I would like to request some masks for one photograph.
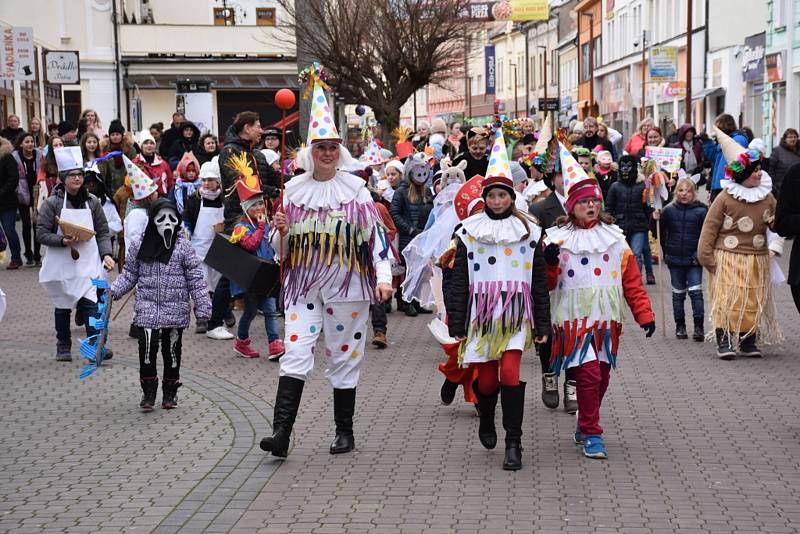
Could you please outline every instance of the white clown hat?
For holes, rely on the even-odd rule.
[[[307,145],[317,142],[327,141],[340,143],[341,139],[332,116],[330,108],[324,91],[320,85],[315,82],[311,101],[310,120],[307,141]]]
[[[148,176],[135,164],[126,156],[123,153],[122,157],[126,168],[127,176],[127,180],[132,190],[134,200],[141,200],[150,196],[153,192],[157,191],[157,187],[154,181]]]

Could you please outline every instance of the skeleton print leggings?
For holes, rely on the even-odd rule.
[[[141,379],[157,377],[156,359],[160,345],[164,366],[163,379],[168,380],[178,380],[180,376],[180,370],[183,328],[175,328],[153,329],[143,328],[140,330],[139,343],[140,375]]]

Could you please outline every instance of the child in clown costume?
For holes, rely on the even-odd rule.
[[[582,443],[584,456],[602,459],[607,457],[600,424],[600,407],[609,382],[611,368],[615,366],[622,327],[623,299],[627,302],[637,323],[651,336],[655,330],[655,321],[648,296],[643,287],[638,266],[620,228],[613,224],[611,216],[602,211],[602,191],[595,179],[589,178],[567,149],[559,145],[566,197],[565,208],[567,215],[559,219],[559,225],[548,230],[544,255],[548,266],[548,279],[551,290],[551,315],[553,322],[551,361],[555,372],[574,367],[577,386],[578,420],[574,438],[576,443]]]
[[[273,249],[283,254],[283,295],[285,310],[285,336],[286,352],[280,361],[280,375],[274,411],[272,435],[261,440],[260,447],[278,457],[287,457],[290,436],[298,409],[304,385],[314,367],[314,348],[321,332],[325,332],[326,376],[334,389],[334,413],[336,436],[330,447],[330,454],[346,453],[354,449],[353,422],[356,388],[363,359],[370,303],[388,300],[392,294],[389,247],[371,196],[362,179],[338,169],[352,164],[352,157],[342,145],[320,81],[312,73],[313,90],[308,144],[298,155],[300,166],[307,171],[286,183],[281,209],[274,217]]]
[[[448,327],[450,336],[461,341],[460,360],[461,365],[475,364],[479,378],[473,383],[480,416],[479,439],[484,448],[494,449],[497,439],[494,421],[497,399],[500,394],[506,443],[503,470],[521,470],[521,441],[525,383],[519,380],[521,355],[534,342],[544,343],[550,330],[549,298],[545,268],[539,241],[542,231],[527,214],[518,211],[514,205],[515,192],[502,131],[498,129],[481,193],[485,203],[484,211],[468,217],[455,234],[458,239],[452,276],[449,284]]]

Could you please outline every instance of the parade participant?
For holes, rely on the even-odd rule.
[[[240,178],[236,185],[238,195],[244,212],[239,222],[235,225],[229,240],[255,256],[267,260],[274,260],[275,253],[269,241],[270,228],[266,218],[266,207],[257,177],[251,175]],[[234,352],[245,358],[259,358],[259,352],[252,348],[249,333],[250,325],[259,310],[263,313],[268,341],[268,357],[270,361],[277,361],[285,352],[284,342],[279,338],[277,315],[277,302],[275,297],[250,292],[231,281],[231,294],[234,298],[244,296],[244,309],[239,321],[238,334],[234,342]]]
[[[271,126],[263,129],[263,135],[264,149],[268,149],[280,154],[281,150],[281,139],[282,129],[272,126]]]
[[[112,199],[108,196],[103,179],[102,173],[96,160],[89,162],[84,162],[84,183],[88,192],[96,196],[101,204],[106,219],[113,244],[114,237],[123,230],[123,225],[116,207]]]
[[[800,165],[794,165],[786,174],[778,198],[775,219],[775,231],[784,238],[797,237],[800,233]],[[796,308],[800,313],[800,246],[793,246],[790,258],[789,270],[787,282],[790,286]]]
[[[35,146],[34,136],[28,132],[18,135],[15,144],[15,149],[12,154],[18,168],[19,176],[19,183],[16,191],[19,205],[18,211],[20,220],[22,224],[22,239],[24,246],[25,266],[33,266],[41,263],[40,245],[35,237],[35,219],[33,211],[35,204],[34,188],[36,181],[37,172],[43,158],[42,154]]]
[[[693,339],[700,342],[704,341],[704,306],[702,282],[702,268],[698,262],[697,255],[698,242],[708,208],[697,200],[697,192],[693,181],[685,176],[678,181],[673,202],[666,206],[661,214],[661,235],[666,264],[669,268],[672,287],[672,300],[677,339],[688,339],[684,310],[684,302],[687,292],[690,298],[694,325]]]
[[[97,291],[91,280],[102,276],[102,269],[112,270],[115,264],[112,258],[110,235],[102,207],[97,198],[86,190],[80,146],[54,149],[59,172],[59,183],[52,194],[39,208],[36,236],[40,243],[48,248],[39,273],[39,281],[55,305],[55,325],[57,338],[56,361],[72,361],[70,327],[71,309],[77,307],[86,318],[97,314]],[[86,320],[85,327],[87,338],[98,332]],[[70,229],[66,233],[62,229],[63,223],[68,223]],[[89,232],[77,233],[79,229],[91,231],[94,235]]]
[[[404,164],[397,160],[392,160],[385,165],[384,177],[386,181],[385,188],[381,191],[381,181],[378,182],[379,191],[382,197],[387,203],[391,204],[394,194],[401,185],[404,169]]]
[[[446,361],[438,365],[438,369],[446,377],[440,391],[440,397],[443,404],[448,405],[452,404],[459,385],[462,386],[465,401],[476,406],[478,401],[472,386],[473,382],[478,379],[477,366],[472,365],[464,366],[459,365],[459,355],[460,341],[448,337],[440,336],[434,326],[429,327],[447,356]],[[482,211],[485,205],[481,194],[483,177],[476,176],[462,185],[458,190],[454,202],[454,209],[459,221],[463,220]],[[446,309],[449,298],[452,293],[450,286],[454,266],[455,254],[458,242],[457,237],[451,232],[451,240],[448,248],[437,261],[437,265],[442,269],[442,290]],[[456,231],[462,226],[458,224],[452,231]]]
[[[279,457],[285,457],[304,385],[314,367],[314,349],[321,332],[325,331],[326,376],[334,389],[334,418],[336,425],[336,436],[330,448],[332,454],[349,452],[354,449],[353,424],[355,397],[366,338],[364,330],[370,303],[390,299],[392,292],[388,244],[368,190],[361,179],[336,169],[352,165],[352,158],[342,145],[322,88],[314,81],[308,144],[299,154],[300,166],[308,171],[286,183],[281,212],[276,213],[273,222],[278,232],[274,234],[273,249],[285,252],[283,291],[286,322],[285,327],[286,353],[282,358],[273,422],[273,435],[261,440],[261,448]]]
[[[201,135],[196,146],[193,147],[192,152],[196,159],[199,166],[201,166],[218,156],[220,152],[218,141],[215,135],[211,133],[206,133]]]
[[[389,211],[398,230],[399,250],[400,255],[416,235],[422,232],[427,221],[427,215],[422,221],[422,211],[428,211],[425,206],[432,203],[432,195],[425,185],[429,177],[430,168],[421,155],[415,155],[406,159],[404,167],[404,178],[399,188],[394,195]],[[416,302],[408,302],[403,297],[402,292],[399,288],[396,295],[398,311],[403,311],[408,316],[414,317],[425,310]]]
[[[619,179],[618,165],[613,160],[612,154],[608,151],[604,150],[597,153],[597,162],[594,166],[594,177],[597,179],[605,199],[607,196],[612,184]]]
[[[579,144],[590,151],[594,151],[599,144],[602,148],[601,149],[613,154],[614,148],[610,140],[599,135],[599,125],[598,120],[594,117],[586,117],[583,122],[584,134]]]
[[[748,147],[749,141],[742,131],[737,130],[736,122],[733,116],[726,113],[724,113],[716,117],[714,124],[714,129],[716,133],[716,140],[710,139],[705,135],[701,136],[703,152],[706,161],[711,162],[711,171],[709,179],[711,194],[709,200],[712,204],[716,197],[722,190],[722,186],[721,181],[726,178],[725,169],[727,163],[726,158],[721,149],[721,145],[719,142],[719,132],[731,138],[736,142],[743,147]]]
[[[589,177],[593,177],[594,158],[591,149],[580,146],[573,149],[573,155],[579,164]]]
[[[220,172],[218,165],[218,157],[200,167],[200,173],[201,187],[194,192],[187,200],[183,215],[184,219],[184,226],[189,234],[191,243],[199,259],[203,262],[201,266],[209,292],[213,294],[214,288],[222,275],[203,261],[207,254],[216,233],[222,229],[224,219]],[[207,322],[197,322],[195,332],[199,334],[206,333],[207,329]]]
[[[21,244],[16,229],[16,220],[19,207],[18,187],[20,180],[20,175],[18,167],[13,155],[14,148],[12,143],[4,137],[0,136],[0,223],[7,238],[11,254],[11,260],[7,267],[8,270],[15,270],[22,266]]]
[[[766,344],[780,341],[782,336],[773,298],[766,231],[773,226],[776,204],[769,175],[760,170],[760,154],[740,146],[720,129],[717,133],[717,140],[722,154],[728,163],[725,167],[725,179],[720,182],[722,190],[711,205],[701,232],[697,251],[699,263],[710,272],[711,321],[715,329],[718,357],[727,361],[737,356],[736,347],[740,356],[761,357],[761,352],[757,345],[759,341]]]
[[[616,364],[623,317],[623,298],[631,309],[634,319],[650,338],[655,330],[655,321],[648,296],[642,284],[638,266],[620,228],[613,224],[613,219],[602,210],[602,192],[596,180],[589,178],[569,152],[562,145],[560,156],[566,196],[565,209],[568,215],[559,219],[558,227],[549,229],[544,253],[548,268],[553,326],[552,366],[555,372],[576,367],[578,420],[574,438],[576,443],[582,443],[584,456],[605,459],[607,455],[600,425],[600,408],[610,380],[610,371]]]
[[[136,158],[137,154],[134,145],[134,140],[132,134],[126,132],[124,127],[118,119],[114,119],[109,126],[108,131],[108,137],[101,140],[101,148],[104,156],[111,152],[120,151],[122,154],[114,157],[106,162],[107,172],[106,174],[107,180],[106,184],[109,188],[109,192],[115,197],[115,201],[119,207],[123,208],[128,197],[122,198],[117,198],[117,192],[125,193],[124,185],[127,172],[126,165],[122,158],[123,155],[132,160]],[[120,216],[124,219],[124,213],[120,212]]]
[[[175,201],[181,215],[185,207],[186,200],[201,186],[201,179],[199,175],[201,167],[194,155],[190,151],[183,155],[175,171],[175,186],[174,193]],[[160,195],[165,195],[159,190]]]
[[[180,129],[181,135],[174,140],[165,159],[167,160],[171,169],[176,169],[178,164],[186,153],[191,153],[200,138],[200,130],[190,121],[184,121],[181,125]]]
[[[181,386],[180,375],[183,330],[188,327],[190,315],[190,297],[194,303],[195,315],[198,321],[207,320],[210,315],[211,304],[203,278],[199,260],[181,231],[181,220],[174,203],[166,199],[157,199],[149,208],[147,226],[143,236],[133,238],[122,274],[115,281],[111,287],[112,296],[116,301],[136,287],[134,314],[134,324],[139,327],[139,375],[143,396],[139,406],[143,412],[151,412],[154,408],[158,386],[157,355],[160,347],[164,366],[162,384],[162,409],[177,408],[177,390]]]
[[[125,187],[129,189],[127,204],[124,211],[124,233],[129,249],[132,242],[143,235],[148,223],[148,213],[150,205],[159,197],[158,187],[154,180],[124,155],[122,157],[127,170],[127,174]]]
[[[458,239],[447,304],[449,335],[462,342],[460,350],[460,365],[476,364],[478,377],[472,387],[477,398],[480,421],[478,434],[481,444],[488,449],[494,449],[497,439],[494,422],[497,399],[499,393],[503,412],[503,426],[506,432],[503,470],[518,470],[522,468],[521,445],[525,382],[520,381],[520,365],[522,354],[533,342],[546,342],[550,327],[549,299],[545,269],[540,245],[541,229],[528,214],[518,211],[514,205],[515,193],[502,130],[498,128],[486,176],[482,184],[483,211],[464,220],[460,229],[455,234]]]
[[[466,134],[467,146],[467,151],[460,154],[453,160],[453,164],[457,165],[462,161],[467,161],[467,168],[463,171],[468,180],[477,175],[485,176],[488,164],[488,157],[487,152],[489,132],[485,128],[479,127],[473,127],[468,130]]]
[[[139,135],[139,145],[141,149],[141,153],[134,158],[133,162],[142,169],[144,173],[152,179],[158,188],[159,196],[167,196],[172,190],[175,185],[175,178],[169,164],[159,156],[155,140],[148,130],[142,130]],[[199,166],[194,159],[195,169],[196,174],[199,170]],[[179,207],[182,208],[183,202],[182,198]]]

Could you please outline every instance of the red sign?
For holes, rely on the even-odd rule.
[[[769,54],[766,55],[766,63],[768,79],[770,83],[780,82],[784,80],[783,75],[783,64],[782,51],[777,53]]]

